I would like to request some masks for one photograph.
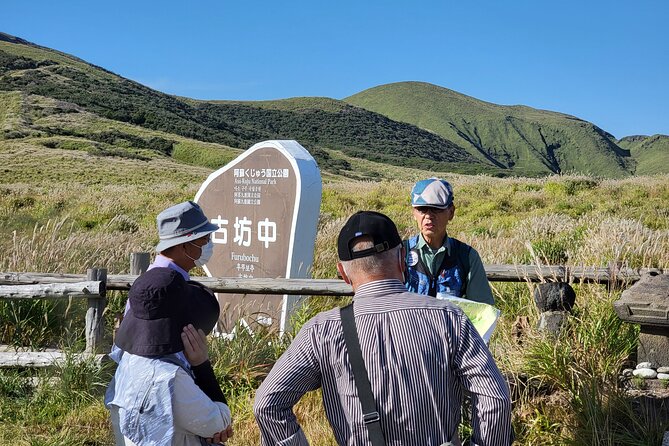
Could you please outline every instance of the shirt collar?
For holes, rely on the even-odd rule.
[[[436,254],[445,250],[450,256],[450,239],[446,233],[442,246],[434,252],[429,246],[423,237],[422,233],[418,233],[418,240],[416,246],[420,251],[424,249],[432,251]]]
[[[405,292],[407,291],[403,283],[396,279],[384,279],[366,283],[357,287],[354,298],[371,297],[382,295]]]
[[[158,254],[153,262],[148,269],[159,267],[164,267],[172,269],[178,272],[183,276],[186,281],[190,280],[190,276],[189,273],[175,263],[170,259],[166,257],[161,254]]]

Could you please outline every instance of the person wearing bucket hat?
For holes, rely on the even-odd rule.
[[[209,235],[218,229],[217,225],[211,224],[199,205],[191,201],[187,201],[172,206],[159,213],[156,219],[159,242],[156,248],[157,255],[154,261],[148,268],[147,272],[157,268],[174,270],[192,287],[199,287],[204,291],[213,296],[211,291],[199,283],[190,281],[189,271],[196,266],[205,265],[210,258],[214,248]],[[189,364],[197,385],[213,401],[227,403],[216,379],[206,353],[207,348],[204,333],[188,327],[182,327],[181,336],[184,340],[185,349],[175,354]],[[109,356],[118,363],[123,359],[124,351],[117,339]],[[225,431],[213,436],[212,441],[221,442],[232,436],[231,424]],[[132,299],[128,298],[124,316],[131,314]],[[216,301],[216,309],[207,314],[215,316],[212,327],[219,315],[219,307]],[[210,332],[211,328],[205,331]]]
[[[159,242],[155,249],[157,254],[153,263],[149,265],[147,271],[157,268],[168,268],[178,272],[186,281],[190,281],[189,271],[196,266],[202,266],[208,262],[213,252],[213,244],[210,238],[211,233],[217,230],[218,226],[211,223],[198,204],[191,201],[186,201],[167,208],[159,213],[156,219]],[[118,363],[123,351],[115,344],[109,356]],[[129,311],[132,300],[128,299],[126,303],[125,314]],[[207,373],[204,367],[195,372]],[[211,381],[211,377],[207,377],[204,381]],[[202,352],[196,351],[196,356]],[[201,346],[201,341],[196,344]],[[225,402],[224,398],[219,401]]]
[[[137,278],[128,292],[129,309],[118,330],[115,343],[123,352],[113,379],[108,388],[105,403],[111,413],[117,445],[170,445],[189,446],[202,445],[202,439],[208,438],[210,442],[220,442],[231,423],[231,415],[228,406],[218,398],[208,396],[202,388],[212,384],[199,382],[195,370],[203,364],[190,364],[183,353],[203,348],[196,345],[214,326],[218,319],[219,305],[212,292],[200,284],[185,280],[179,272],[171,268],[156,267]],[[211,368],[207,360],[206,367]]]
[[[156,259],[149,269],[156,267],[166,267],[174,269],[180,272],[187,281],[189,279],[188,272],[196,266],[202,266],[209,261],[213,252],[213,243],[210,238],[211,234],[220,228],[216,225],[211,223],[198,204],[191,201],[186,201],[170,207],[157,215],[157,225],[159,241],[155,249],[157,253]]]
[[[306,392],[321,388],[323,405],[338,445],[429,445],[459,444],[458,429],[460,424],[463,390],[472,395],[471,444],[505,446],[512,444],[511,405],[508,386],[484,342],[465,314],[458,308],[443,300],[429,299],[406,290],[403,283],[404,257],[402,242],[393,220],[378,212],[364,211],[352,215],[340,231],[337,243],[339,261],[336,267],[344,280],[352,286],[354,293],[352,306],[322,312],[305,323],[256,392],[254,414],[260,427],[262,445],[304,445],[309,443],[292,408]],[[358,357],[346,336],[354,331],[359,341]],[[362,375],[367,375],[369,385],[361,387],[358,383]],[[343,319],[355,321],[352,325],[344,325]]]
[[[202,266],[209,261],[213,253],[213,242],[209,236],[218,229],[217,225],[211,223],[199,205],[192,201],[186,201],[172,206],[159,213],[156,218],[159,241],[155,249],[157,254],[153,263],[148,267],[147,271],[157,268],[170,268],[181,274],[186,281],[195,286],[201,287],[209,293],[213,295],[211,291],[203,285],[190,280],[189,271],[197,266]],[[206,339],[201,336],[194,336],[198,338],[188,345],[199,347],[195,351],[185,350],[187,359],[192,363],[196,382],[206,394],[216,401],[227,403],[216,380],[210,364],[206,356]],[[185,328],[182,336],[189,336],[189,331]],[[129,298],[126,307],[126,313],[132,302]],[[197,363],[195,365],[189,353],[192,354]],[[232,436],[232,427],[226,434]],[[220,314],[217,306],[216,317]],[[205,354],[205,360],[200,358]],[[193,332],[190,337],[198,333]]]
[[[149,266],[147,270],[160,267],[170,268],[180,273],[185,280],[190,280],[189,271],[197,266],[202,266],[209,261],[213,252],[213,243],[210,235],[217,230],[218,226],[211,223],[198,204],[191,201],[186,201],[172,206],[159,213],[156,219],[159,241],[155,249],[157,254],[153,262]],[[130,299],[126,302],[125,314],[130,309]],[[114,351],[111,356],[114,360]]]
[[[405,286],[410,291],[435,297],[458,297],[494,305],[494,298],[480,257],[477,251],[469,245],[447,235],[447,227],[455,213],[452,187],[447,181],[437,178],[430,178],[416,182],[411,193],[412,214],[421,232],[404,242],[407,268],[405,279]]]

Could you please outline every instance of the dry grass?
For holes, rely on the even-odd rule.
[[[160,159],[143,163],[125,160],[100,161],[85,154],[42,150],[23,152],[18,142],[0,141],[0,157],[11,180],[0,185],[0,247],[6,254],[0,257],[0,270],[83,273],[89,266],[106,266],[110,273],[127,273],[129,252],[150,251],[155,242],[154,215],[169,205],[192,197],[207,173],[207,169],[184,167]],[[669,176],[603,181],[577,176],[532,179],[446,176],[454,184],[457,212],[448,233],[477,247],[485,263],[549,263],[558,258],[568,265],[606,266],[611,262],[637,267],[669,268]],[[535,329],[539,316],[532,299],[533,283],[493,283],[495,298],[503,313],[490,347],[501,368],[515,384],[514,421],[519,445],[576,444],[582,437],[585,444],[641,444],[654,438],[652,429],[645,433],[635,427],[629,402],[615,392],[615,376],[636,338],[628,325],[616,325],[611,303],[621,292],[604,286],[576,284],[577,309],[565,334],[556,340],[547,339]],[[380,210],[393,218],[405,238],[415,231],[408,205],[412,178],[376,182],[329,182],[324,187],[313,269],[314,278],[335,278],[336,236],[349,214],[362,209]],[[36,404],[5,397],[0,386],[0,402],[8,402],[15,423],[8,423],[0,403],[0,443],[36,436],[35,444],[82,444],[85,440],[102,445],[110,435],[97,400],[79,411],[84,415],[58,415],[48,422],[45,436],[39,435],[24,412],[17,411],[18,404]],[[235,419],[236,436],[230,445],[257,445],[259,436],[251,411],[253,388],[266,368],[219,362],[219,378],[227,387]],[[305,397],[295,409],[312,444],[334,444],[317,391]],[[278,354],[251,342],[243,348],[254,348],[253,356],[264,362]],[[319,309],[338,304],[336,300],[314,298],[310,310],[299,316],[303,319]],[[520,315],[529,321],[520,337],[511,332]],[[66,167],[73,177],[66,182],[52,170]],[[38,164],[23,159],[28,152]]]
[[[32,234],[19,236],[15,231],[12,238],[11,255],[3,258],[0,262],[0,270],[5,271],[30,271],[50,273],[81,273],[90,267],[100,265],[108,266],[113,270],[118,270],[127,266],[127,253],[149,248],[146,245],[142,246],[131,233],[123,233],[110,235],[117,219],[112,219],[108,225],[99,232],[83,232],[74,230],[74,223],[69,223],[66,219],[56,222],[48,221],[43,225],[34,227]],[[95,265],[91,264],[94,258]]]
[[[314,391],[306,395],[299,401],[294,410],[298,420],[311,444],[321,446],[336,446],[335,441],[323,408],[320,391]],[[253,403],[253,393],[248,393],[234,402],[237,406],[233,405],[234,427],[235,433],[233,439],[227,444],[231,446],[255,446],[260,444],[260,433],[250,408]],[[238,410],[234,410],[238,406]]]

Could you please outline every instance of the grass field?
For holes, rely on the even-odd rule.
[[[111,274],[127,273],[129,252],[150,251],[155,242],[154,215],[169,205],[192,197],[210,170],[157,157],[144,161],[34,145],[26,141],[0,140],[0,271],[83,272],[90,266],[106,266]],[[638,410],[638,405],[617,388],[617,375],[635,349],[638,329],[617,320],[611,305],[623,289],[576,283],[577,308],[565,331],[556,339],[547,338],[535,330],[538,317],[532,298],[533,283],[492,284],[502,317],[490,346],[499,366],[511,380],[514,396],[513,420],[518,445],[658,445],[669,423]],[[542,179],[498,178],[445,174],[454,186],[457,211],[449,234],[476,246],[485,263],[553,263],[606,266],[612,262],[633,267],[669,267],[669,176],[661,176],[608,180],[579,176],[555,176]],[[111,371],[92,363],[76,364],[71,361],[52,371],[0,370],[0,444],[25,445],[98,445],[113,444],[102,395]],[[346,217],[358,209],[377,209],[392,217],[405,237],[413,232],[408,197],[412,182],[427,173],[361,161],[355,167],[382,181],[354,181],[330,175],[325,180],[313,270],[314,277],[335,278],[335,238]],[[211,350],[215,371],[230,400],[237,432],[230,445],[258,445],[258,432],[250,412],[254,391],[291,337],[278,340],[268,333],[255,336],[240,336],[232,341],[212,340]],[[83,309],[63,302],[0,303],[0,343],[38,347],[59,347],[75,352],[83,348]],[[316,391],[302,400],[296,411],[313,445],[334,444]],[[316,312],[342,303],[335,298],[312,297],[298,316],[297,326]],[[109,299],[109,314],[123,305],[125,296],[114,292]],[[520,339],[511,332],[519,317],[526,317],[528,322]]]

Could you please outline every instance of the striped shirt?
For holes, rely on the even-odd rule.
[[[487,348],[471,323],[461,311],[443,301],[407,292],[402,283],[396,280],[382,280],[365,284],[357,288],[354,298],[354,312],[361,348],[387,445],[440,445],[448,441],[458,444],[457,431],[460,420],[463,388],[471,394],[472,410],[473,445],[507,445],[511,443],[510,401],[508,388]],[[344,341],[339,309],[335,308],[317,315],[304,325],[289,347],[279,359],[257,391],[254,409],[264,445],[304,445],[308,444],[292,410],[293,405],[307,392],[322,387],[323,403],[337,442],[341,445],[370,445]]]

